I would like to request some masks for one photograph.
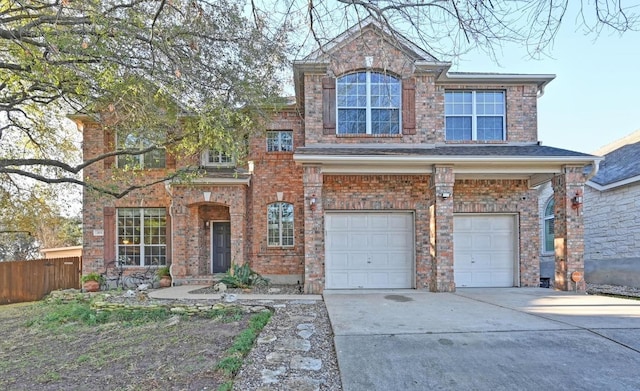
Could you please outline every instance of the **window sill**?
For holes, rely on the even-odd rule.
[[[401,134],[336,134],[337,139],[338,138],[401,138],[404,136]]]
[[[504,140],[445,140],[445,144],[498,144],[500,145],[504,144],[508,144],[508,141]]]

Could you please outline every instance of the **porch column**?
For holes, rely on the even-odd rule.
[[[433,202],[429,209],[430,219],[430,252],[432,256],[432,277],[430,290],[436,292],[455,292],[455,285],[453,267],[453,200],[454,196],[453,191],[455,176],[452,166],[440,165],[434,165],[432,176],[432,180]]]
[[[183,198],[174,197],[171,209],[171,220],[172,227],[170,228],[171,236],[171,251],[172,249],[171,260],[172,266],[171,266],[174,283],[180,284],[188,274],[187,271],[188,264],[186,255],[188,231],[188,218],[189,212],[187,206],[180,202]]]
[[[584,229],[583,208],[582,204],[573,201],[576,196],[582,196],[584,188],[585,179],[582,166],[564,166],[562,174],[554,176],[552,182],[555,205],[554,223],[555,277],[555,288],[561,290],[573,290],[576,286],[571,278],[574,272],[581,273],[582,281],[577,284],[578,290],[584,290],[586,287],[584,283]]]
[[[321,294],[325,286],[324,263],[325,252],[324,233],[324,219],[322,190],[323,178],[322,167],[319,165],[304,165],[303,169],[304,203],[303,207],[304,213],[304,239],[305,277],[304,289],[306,293]],[[314,197],[317,201],[313,208],[310,204],[310,200]]]
[[[237,193],[235,198],[229,207],[231,235],[231,265],[237,264],[242,265],[249,261],[244,257],[246,225],[246,187],[243,186]]]

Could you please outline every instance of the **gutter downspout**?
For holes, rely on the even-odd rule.
[[[602,159],[594,159],[592,165],[593,169],[592,170],[587,177],[585,181],[585,183],[587,182],[597,174],[599,170],[599,165]]]
[[[171,190],[169,180],[164,182],[165,187],[165,191],[170,195],[171,199],[169,208],[170,222],[171,227],[170,231],[173,238],[174,232],[174,215],[173,217],[174,199],[173,194]],[[174,260],[174,247],[172,238],[170,238],[171,242],[171,264],[169,268],[169,272],[171,277],[171,287],[175,286],[175,280],[173,272]]]

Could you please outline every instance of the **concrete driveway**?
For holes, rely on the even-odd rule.
[[[562,292],[538,288],[465,288],[453,293],[433,293],[410,290],[368,291],[325,291],[324,296],[335,336],[335,343],[344,391],[389,390],[640,390],[640,301]]]

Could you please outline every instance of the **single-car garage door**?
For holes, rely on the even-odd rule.
[[[515,215],[455,215],[454,220],[454,279],[457,287],[511,287],[515,285],[516,245]]]
[[[414,226],[412,213],[386,213],[363,212],[359,213],[326,213],[325,218],[325,236],[326,256],[325,263],[326,289],[348,289],[361,288],[365,289],[386,288],[412,288],[414,257]]]

